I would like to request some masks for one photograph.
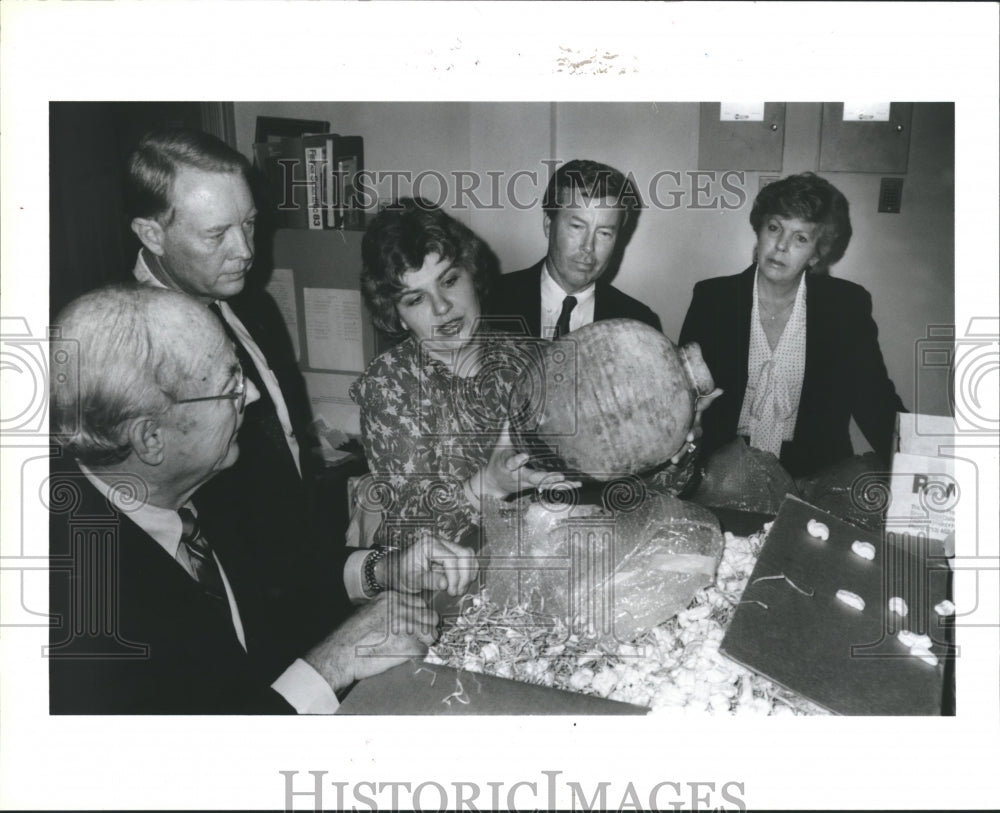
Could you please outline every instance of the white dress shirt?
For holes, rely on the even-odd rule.
[[[541,337],[550,339],[554,334],[565,297],[571,295],[576,298],[577,304],[570,315],[569,329],[573,331],[594,321],[595,292],[597,288],[593,282],[585,288],[572,294],[567,294],[552,276],[546,259],[541,276]]]

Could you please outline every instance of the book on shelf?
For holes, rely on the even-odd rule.
[[[255,163],[267,180],[267,190],[272,210],[276,215],[276,226],[290,228],[309,228],[309,185],[306,170],[302,137],[282,137],[282,138],[253,144]]]
[[[364,170],[363,137],[323,133],[281,138],[253,145],[256,165],[265,175],[272,209],[277,215],[276,226],[288,228],[364,230],[365,213],[358,174]]]
[[[328,190],[332,193],[329,199],[329,220],[336,228],[358,230],[363,230],[365,226],[364,210],[358,175],[364,168],[363,136],[333,136],[328,167]]]
[[[305,170],[306,174],[308,202],[308,228],[315,229],[332,228],[334,224],[329,219],[328,199],[330,195],[327,166],[332,149],[330,145],[336,136],[331,134],[307,134],[302,137]]]

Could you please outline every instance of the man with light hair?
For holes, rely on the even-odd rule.
[[[261,397],[247,411],[241,439],[240,461],[201,490],[195,501],[205,513],[231,512],[234,506],[268,502],[275,511],[259,520],[272,525],[260,541],[266,543],[288,533],[284,517],[295,517],[295,529],[319,520],[313,491],[319,467],[310,430],[311,412],[304,384],[285,325],[273,300],[264,290],[246,284],[254,259],[257,210],[249,181],[251,169],[245,156],[213,136],[194,129],[169,129],[147,133],[129,158],[127,195],[132,229],[142,244],[132,274],[140,284],[188,293],[214,312],[229,335],[248,380],[254,382]],[[318,567],[328,566],[330,554],[340,546],[346,517],[328,518],[327,540],[311,550],[295,550],[297,542],[258,552],[267,557],[268,567],[260,575],[275,593],[290,593],[302,554],[316,557]]]
[[[543,201],[543,230],[548,242],[547,255],[530,268],[500,276],[488,313],[497,317],[521,317],[529,335],[545,338],[559,337],[595,321],[619,318],[634,319],[661,330],[660,319],[649,307],[611,285],[606,275],[615,264],[625,243],[623,234],[627,228],[633,228],[642,204],[635,186],[618,170],[605,164],[589,160],[575,159],[560,166],[549,181]]]
[[[613,319],[632,319],[662,331],[660,319],[648,306],[611,285],[607,274],[614,268],[627,241],[623,234],[634,228],[643,203],[631,179],[613,167],[593,160],[575,159],[558,166],[550,179],[543,200],[543,230],[548,242],[547,255],[530,268],[500,276],[488,309],[492,317],[519,320],[520,331],[535,337],[555,340],[594,322]],[[701,415],[722,391],[718,390],[698,399],[694,421],[685,446],[658,475],[657,486],[672,493],[690,493],[696,486],[695,469],[697,441],[701,434]]]
[[[437,618],[415,593],[423,589],[447,589],[453,596],[465,589],[475,572],[474,558],[456,546],[424,539],[391,560],[368,551],[353,552],[345,561],[335,590],[307,598],[310,572],[303,570],[301,601],[275,597],[253,580],[261,568],[248,561],[259,547],[245,537],[246,525],[237,530],[198,512],[191,500],[202,487],[240,458],[244,410],[260,397],[257,388],[244,374],[232,344],[218,321],[193,298],[175,292],[135,286],[114,286],[89,293],[70,304],[56,320],[62,341],[54,352],[51,386],[51,431],[63,454],[54,459],[50,487],[50,601],[54,623],[49,641],[51,713],[327,713],[338,708],[337,694],[359,679],[423,653],[434,638]],[[268,505],[246,505],[241,509],[252,517],[268,513]]]

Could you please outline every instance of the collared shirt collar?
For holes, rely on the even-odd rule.
[[[541,300],[541,334],[543,338],[550,338],[553,334],[562,310],[564,300],[568,295],[552,276],[547,258],[541,276],[540,294]],[[578,301],[570,316],[570,330],[575,330],[594,321],[595,311],[596,282],[571,295]]]
[[[173,289],[152,272],[150,263],[146,261],[148,256],[154,262],[159,262],[155,255],[149,254],[147,249],[144,248],[139,251],[133,271],[133,277],[138,283],[152,287],[164,289]],[[214,301],[221,304],[221,300]]]
[[[549,262],[547,258],[544,264],[544,272],[541,276],[541,288],[543,309],[548,302],[557,303],[555,309],[557,313],[561,310],[563,300],[568,295],[554,278],[549,267]],[[586,304],[595,298],[596,286],[595,281],[583,289],[572,294],[577,300],[577,308]]]
[[[154,275],[146,258],[147,249],[141,248],[138,254],[135,266],[133,270],[133,277],[141,284],[164,289],[168,287],[164,282]]]
[[[118,483],[105,481],[78,461],[78,466],[85,477],[117,510],[126,515],[138,526],[158,543],[172,558],[176,556],[182,533],[182,523],[178,512],[130,499],[134,491],[130,482],[122,481]],[[184,506],[196,514],[192,504],[188,503]]]

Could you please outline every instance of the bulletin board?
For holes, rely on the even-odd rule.
[[[274,236],[273,271],[267,289],[277,303],[285,319],[306,384],[314,416],[323,419],[330,428],[352,435],[360,434],[358,407],[350,399],[348,390],[378,351],[376,331],[361,299],[360,282],[362,232],[345,230],[278,229]]]

